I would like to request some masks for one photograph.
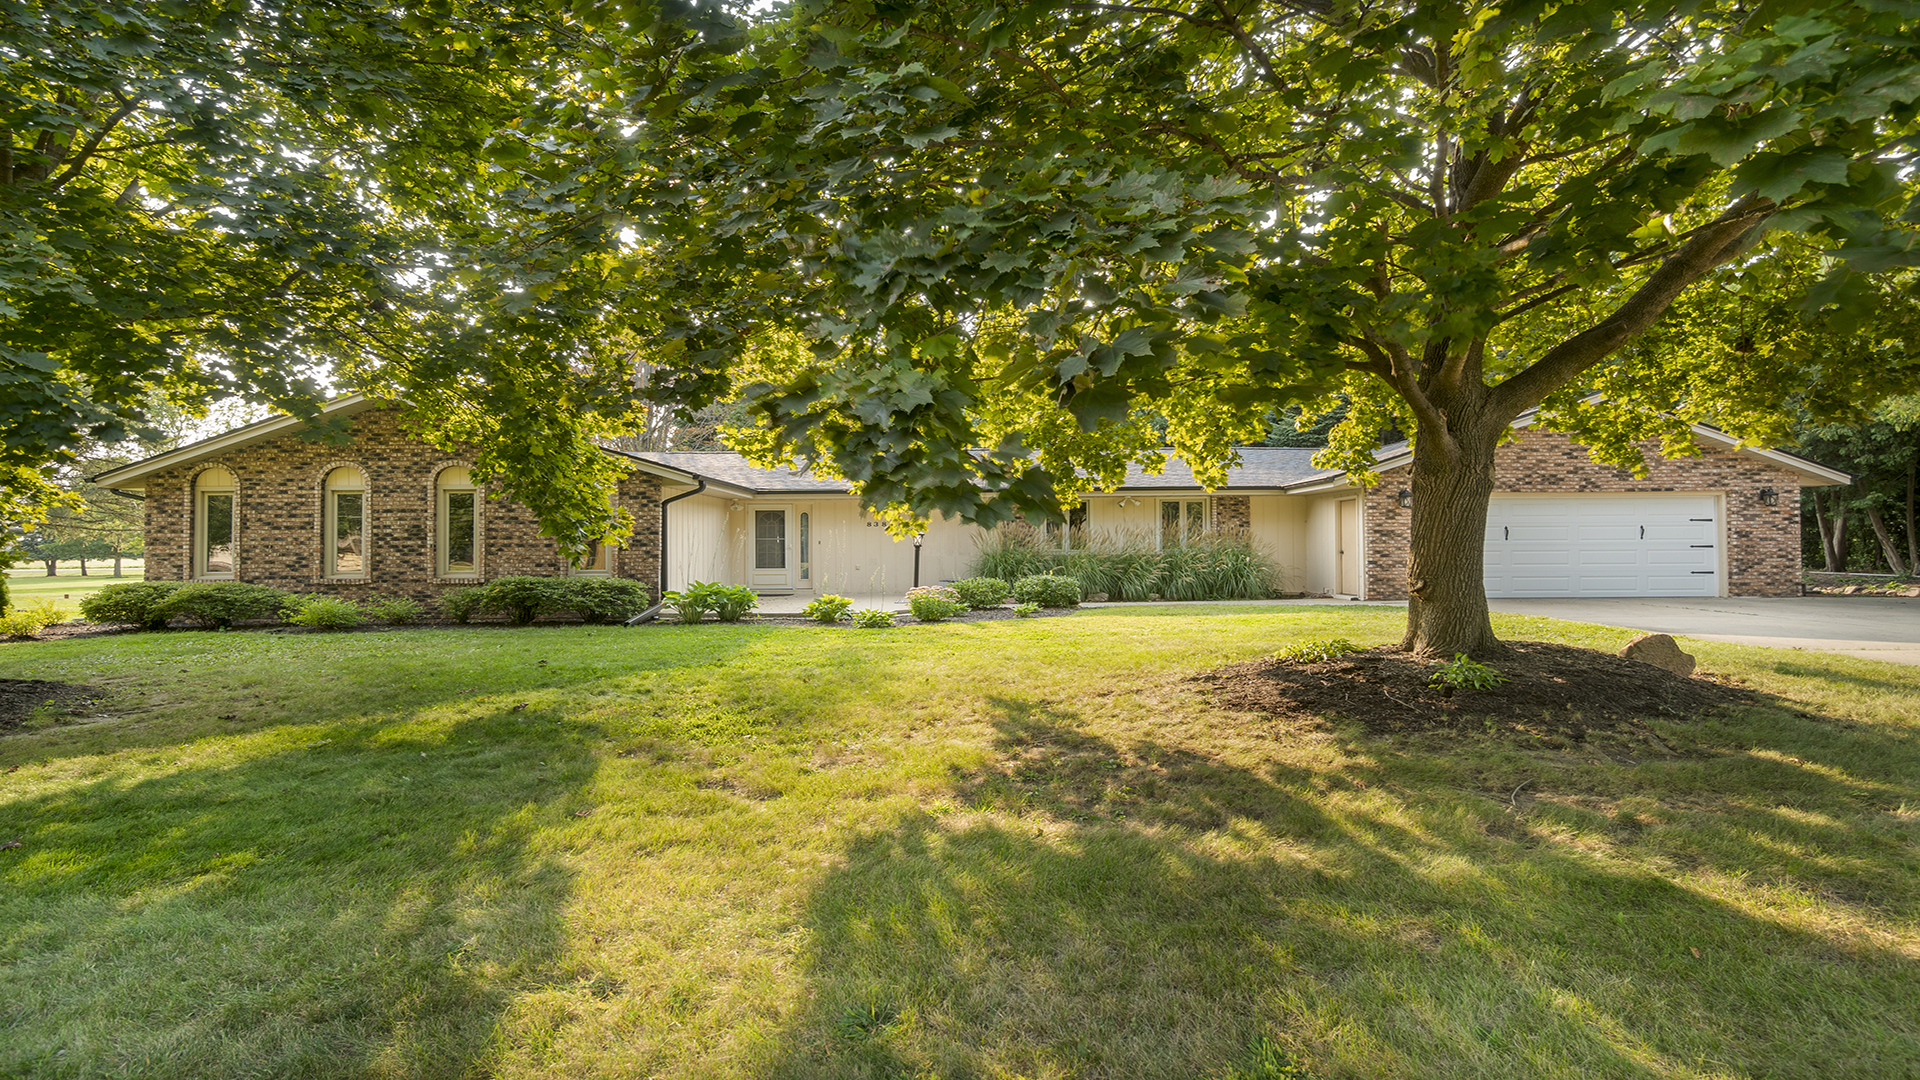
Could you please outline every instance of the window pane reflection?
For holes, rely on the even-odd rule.
[[[336,492],[334,507],[333,550],[334,572],[339,575],[364,573],[363,538],[363,494],[358,492]]]
[[[203,574],[230,574],[234,572],[233,543],[233,496],[229,494],[208,494],[204,496],[205,516],[205,550],[203,554]]]
[[[447,493],[447,515],[446,572],[451,575],[468,575],[474,573],[475,493],[470,491]]]

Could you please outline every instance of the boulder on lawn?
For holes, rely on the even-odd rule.
[[[1694,656],[1681,650],[1671,636],[1663,633],[1648,633],[1632,639],[1621,651],[1621,656],[1659,666],[1681,676],[1688,676],[1694,671],[1696,663]]]

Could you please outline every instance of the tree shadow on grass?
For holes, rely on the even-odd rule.
[[[119,775],[0,805],[0,836],[26,835],[28,846],[6,853],[0,998],[7,1037],[0,1042],[0,1075],[279,1076],[461,1076],[486,1071],[503,1013],[515,992],[549,978],[563,945],[562,916],[574,875],[537,838],[580,808],[597,759],[587,743],[597,736],[502,709],[412,737],[369,723],[302,747],[219,767],[188,767],[128,782]]]
[[[1557,826],[1435,782],[1432,764],[1371,759],[1344,773],[1229,763],[1201,746],[1118,745],[1084,727],[1071,711],[1000,698],[995,763],[954,779],[960,812],[918,813],[854,838],[807,908],[809,996],[769,1046],[765,1077],[1220,1077],[1251,1074],[1249,1047],[1271,1038],[1319,1076],[1650,1077],[1714,1072],[1779,1076],[1897,1076],[1920,1057],[1920,1031],[1908,1008],[1920,982],[1911,959],[1879,938],[1825,934],[1708,895],[1623,852],[1591,846]]]
[[[602,684],[623,691],[669,675],[697,671],[738,657],[769,632],[704,627],[685,635],[654,635],[635,628],[576,627],[460,629],[337,635],[224,634],[182,631],[127,639],[143,651],[109,671],[94,671],[72,647],[36,663],[0,665],[7,676],[86,682],[101,689],[100,702],[86,717],[62,716],[61,726],[0,736],[0,760],[42,763],[117,751],[176,748],[213,735],[244,734],[284,724],[313,725],[336,721],[358,730],[387,717],[456,705],[503,708],[540,695]]]

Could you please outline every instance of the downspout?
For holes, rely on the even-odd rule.
[[[700,494],[708,487],[708,480],[696,476],[697,484],[693,489],[662,500],[660,504],[659,559],[659,575],[658,586],[661,600],[628,621],[627,625],[636,625],[649,621],[657,616],[663,605],[668,583],[668,523],[667,508],[671,503]]]

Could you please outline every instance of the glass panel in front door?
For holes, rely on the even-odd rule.
[[[784,569],[786,565],[786,512],[777,510],[757,510],[755,514],[755,569]]]

